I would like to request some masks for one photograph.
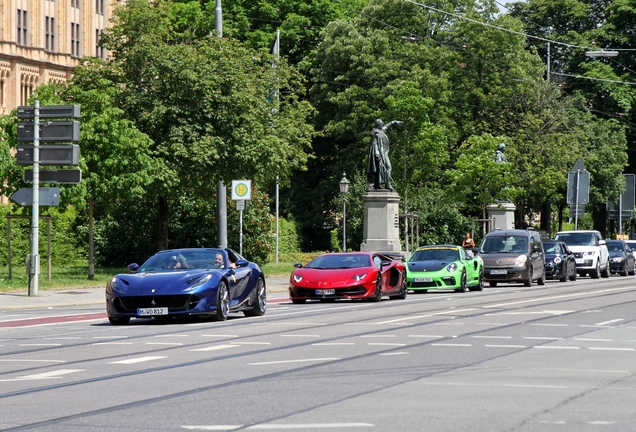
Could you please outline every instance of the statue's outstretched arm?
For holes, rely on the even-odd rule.
[[[394,120],[386,124],[383,129],[386,131],[387,130],[395,125],[399,125],[403,122],[400,121]]]

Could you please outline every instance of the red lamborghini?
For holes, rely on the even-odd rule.
[[[354,252],[350,253],[329,253],[318,256],[304,266],[300,264],[295,264],[296,269],[291,273],[289,292],[290,298],[294,304],[304,303],[308,300],[333,301],[337,299],[364,299],[377,302],[385,295],[392,299],[405,299],[407,295],[405,266],[403,262],[395,259],[384,253],[378,252]]]

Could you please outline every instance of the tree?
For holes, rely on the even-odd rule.
[[[217,182],[248,177],[258,184],[273,182],[277,176],[286,183],[293,169],[305,169],[312,130],[306,120],[313,110],[309,104],[298,97],[303,91],[302,77],[284,61],[280,61],[272,68],[273,57],[266,52],[250,49],[235,41],[209,36],[195,40],[185,40],[182,32],[173,32],[171,25],[175,18],[171,3],[163,0],[150,3],[146,0],[134,0],[116,10],[114,27],[106,31],[101,43],[114,54],[108,65],[114,81],[123,88],[117,100],[129,118],[134,119],[136,126],[153,140],[155,155],[163,160],[165,167],[161,180],[153,183],[147,195],[158,204],[157,236],[159,249],[168,248],[168,202],[184,192],[203,199],[214,196]],[[267,96],[271,89],[277,89],[278,99],[268,103]]]

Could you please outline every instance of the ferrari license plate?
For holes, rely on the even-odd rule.
[[[335,294],[335,289],[318,289],[314,291],[316,295],[331,295]]]
[[[166,307],[160,307],[158,308],[138,308],[137,311],[137,316],[149,316],[164,315],[168,315],[168,308]]]
[[[504,270],[491,270],[490,273],[491,275],[506,274],[507,274],[507,270],[503,269]]]
[[[431,282],[434,280],[431,278],[414,278],[413,281],[416,282]]]

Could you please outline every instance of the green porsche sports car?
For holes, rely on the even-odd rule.
[[[407,289],[416,292],[426,292],[430,290],[452,290],[456,292],[481,291],[484,286],[484,276],[483,263],[480,257],[473,257],[471,253],[460,246],[452,245],[428,245],[419,247],[408,260],[406,268],[407,278]]]

